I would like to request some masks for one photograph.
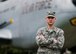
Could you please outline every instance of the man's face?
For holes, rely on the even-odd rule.
[[[48,25],[53,25],[55,23],[56,19],[55,17],[46,17],[46,21]]]

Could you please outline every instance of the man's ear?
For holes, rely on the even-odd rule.
[[[56,22],[56,18],[55,16],[55,20]]]

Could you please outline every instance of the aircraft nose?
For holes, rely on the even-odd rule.
[[[72,2],[74,5],[75,7],[76,5],[76,0],[72,0]]]

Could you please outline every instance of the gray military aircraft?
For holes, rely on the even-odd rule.
[[[55,25],[61,28],[65,31],[65,41],[64,48],[73,48],[71,47],[76,46],[76,0],[0,0],[0,24],[2,24],[4,22],[9,22],[7,21],[11,18],[15,20],[14,21],[13,24],[12,24],[8,26],[7,25],[2,27],[0,31],[0,38],[7,39],[11,39],[12,41],[12,45],[17,47],[26,48],[30,48],[36,46],[36,44],[35,39],[37,30],[41,27],[46,25],[45,18],[47,15],[47,11],[54,11],[56,12],[57,22],[56,21]]]

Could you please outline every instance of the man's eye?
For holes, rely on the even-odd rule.
[[[55,17],[48,17],[48,19],[53,19]]]

